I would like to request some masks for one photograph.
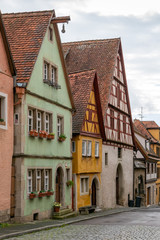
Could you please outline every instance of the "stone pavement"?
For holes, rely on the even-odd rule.
[[[12,224],[7,227],[3,228],[0,228],[0,239],[5,239],[29,233],[38,232],[42,230],[45,230],[57,227],[62,227],[66,225],[71,224],[89,219],[98,218],[96,217],[101,217],[118,213],[126,212],[131,211],[136,209],[138,208],[132,208],[126,207],[128,208],[120,207],[122,208],[117,208],[113,209],[105,210],[89,214],[90,215],[81,215],[63,220],[52,220],[52,219],[41,221],[36,221],[23,224]],[[85,238],[81,236],[80,238],[74,237],[76,238],[71,238],[71,236],[67,237],[69,238],[62,238],[65,239],[85,239]],[[39,238],[37,235],[35,239],[46,239],[44,238],[40,238],[40,235],[40,233],[35,233],[38,234]],[[104,239],[102,238],[89,238],[92,239]],[[74,228],[71,226],[67,226],[71,229]],[[75,229],[79,227],[74,226]],[[95,227],[92,226],[94,231]],[[54,232],[58,231],[56,230],[54,229]],[[95,231],[99,232],[98,229]],[[29,239],[27,238],[22,238],[25,239]],[[54,239],[52,238],[47,238],[50,239]],[[61,238],[57,238],[55,239],[59,239]],[[82,228],[81,231],[83,232]],[[100,225],[99,228],[101,228]],[[95,233],[94,234],[96,237]],[[110,238],[105,238],[108,239]],[[124,239],[126,238],[121,238]]]

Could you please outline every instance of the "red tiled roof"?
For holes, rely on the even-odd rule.
[[[74,73],[69,75],[70,85],[71,83],[71,88],[75,104],[76,109],[76,113],[73,117],[73,125],[72,130],[73,128],[73,133],[79,133],[81,132],[82,124],[84,119],[88,101],[89,101],[90,94],[93,86],[93,84],[95,77],[95,70],[91,70],[89,71],[85,71]]]
[[[67,43],[63,43],[63,48],[68,72],[71,73],[71,72],[87,70],[92,69],[96,69],[97,75],[98,75],[98,79],[100,94],[102,108],[103,112],[103,117],[106,110],[109,97],[111,83],[113,75],[115,64],[116,59],[119,48],[120,42],[120,38],[115,39],[96,40],[88,41],[84,41]]]
[[[160,128],[156,123],[155,121],[142,121],[142,122],[145,126],[147,128]]]
[[[40,12],[28,12],[20,13],[2,14],[3,20],[11,50],[14,62],[16,67],[17,73],[17,82],[28,82],[30,78],[32,71],[40,49],[40,47],[50,21],[55,11],[42,11]]]
[[[141,121],[137,119],[134,120],[134,125],[138,131],[141,131],[139,132],[147,138],[151,139],[152,142],[156,143],[157,141],[149,132],[146,128],[142,121]]]

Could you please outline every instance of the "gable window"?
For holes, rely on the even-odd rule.
[[[33,110],[29,109],[28,110],[28,131],[32,130],[33,128]]]
[[[88,194],[89,192],[89,178],[87,177],[83,177],[85,178],[81,178],[80,192],[82,194]]]
[[[118,56],[117,59],[117,76],[120,77],[120,60]]]
[[[53,66],[51,66],[51,83],[54,84],[56,83],[56,68]]]
[[[118,148],[118,158],[122,158],[122,148]]]
[[[99,142],[95,142],[95,157],[99,157]]]
[[[52,41],[53,41],[53,30],[50,26],[49,28],[49,40]]]
[[[126,133],[126,116],[123,116],[123,132]]]
[[[62,133],[63,135],[63,118],[58,116],[57,119],[57,134],[58,138]]]
[[[7,95],[5,94],[0,92],[0,128],[6,129],[7,123]]]
[[[49,80],[49,64],[46,62],[44,62],[44,80]]]
[[[92,148],[92,142],[90,141],[88,141],[87,150],[87,156],[91,156]]]
[[[87,150],[87,141],[83,140],[82,143],[82,156],[86,156]]]
[[[110,125],[111,129],[114,129],[114,112],[111,108],[110,110]]]

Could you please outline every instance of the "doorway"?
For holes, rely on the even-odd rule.
[[[96,183],[95,178],[92,183],[92,196],[91,200],[92,202],[92,206],[96,206],[97,205],[96,198]]]
[[[57,170],[56,175],[56,188],[55,201],[61,203],[62,205],[63,201],[63,170],[60,166]]]
[[[117,168],[116,177],[116,203],[117,205],[121,205],[123,204],[122,201],[122,188],[123,190],[122,185],[122,167],[120,163]]]

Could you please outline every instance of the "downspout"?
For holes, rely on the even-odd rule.
[[[15,104],[14,102],[14,106],[19,105],[17,104],[21,104],[23,95],[25,94],[25,88],[21,87],[17,87],[15,88],[18,99],[18,100]]]

